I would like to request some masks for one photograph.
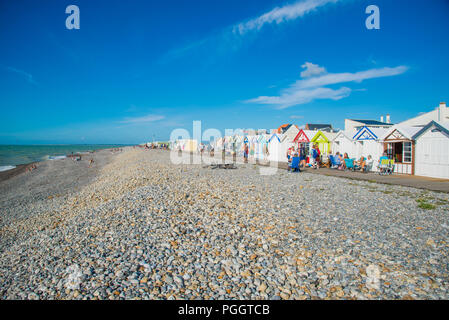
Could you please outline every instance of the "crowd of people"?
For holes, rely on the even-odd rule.
[[[286,157],[289,164],[291,163],[294,157],[299,157],[299,167],[301,168],[310,167],[314,169],[318,169],[324,166],[330,168],[334,168],[340,170],[353,169],[351,170],[357,171],[366,172],[371,170],[373,166],[373,160],[371,154],[366,158],[362,155],[358,160],[354,160],[351,168],[348,168],[346,159],[350,159],[347,153],[336,152],[335,155],[324,156],[322,155],[318,145],[314,144],[310,152],[307,152],[305,148],[296,147],[292,146],[287,151]],[[334,160],[334,164],[331,160],[332,156]]]
[[[348,153],[337,152],[334,154],[322,154],[318,144],[313,144],[311,149],[309,150],[307,145],[298,144],[300,145],[289,147],[286,152],[286,157],[290,168],[294,158],[299,156],[299,165],[297,169],[308,167],[317,170],[321,167],[325,167],[340,170],[345,170],[349,169],[355,171],[367,172],[372,170],[374,163],[374,161],[371,155],[366,156],[362,156],[358,159],[350,158]],[[207,151],[210,157],[214,157],[215,153],[214,145],[207,145],[203,143],[199,143],[197,146],[197,153],[202,155]],[[248,162],[251,151],[248,143],[244,143],[241,150],[245,164]],[[223,146],[220,151],[224,160],[228,150],[232,154],[235,160],[237,153],[234,149],[232,153]],[[168,146],[160,145],[150,145],[149,149],[168,149]],[[184,151],[179,144],[176,148],[180,153]],[[388,159],[385,153],[384,157],[381,157],[380,161],[384,158]],[[263,154],[269,155],[268,149]]]

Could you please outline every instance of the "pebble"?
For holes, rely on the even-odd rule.
[[[210,169],[201,165],[171,164],[168,152],[125,148],[123,152],[113,157],[87,185],[64,196],[37,199],[26,204],[6,207],[7,199],[0,199],[1,228],[0,249],[1,299],[266,299],[347,299],[399,299],[405,297],[420,299],[449,299],[447,282],[448,266],[443,255],[449,233],[449,195],[399,186],[391,186],[306,173],[290,174],[280,171],[273,175],[262,175],[249,164],[238,164],[235,170]],[[426,197],[439,204],[434,210],[423,210],[417,207],[416,199]],[[72,275],[73,289],[67,288],[68,270],[70,266],[80,266]],[[5,212],[11,216],[3,220]]]

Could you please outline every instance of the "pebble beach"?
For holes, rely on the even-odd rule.
[[[127,147],[121,152],[99,151],[92,155],[95,164],[89,169],[87,160],[77,162],[67,159],[43,162],[32,172],[22,173],[0,183],[0,299],[371,299],[449,299],[449,194],[306,173],[291,173],[281,170],[272,175],[261,175],[258,166],[251,164],[238,164],[236,169],[212,169],[204,164],[171,164],[169,151]]]

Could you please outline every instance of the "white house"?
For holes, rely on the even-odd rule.
[[[380,121],[374,120],[369,120],[349,119],[345,119],[345,127],[344,131],[349,135],[352,136],[357,132],[363,127],[366,127],[371,129],[374,128],[388,128],[394,125],[391,122],[390,115],[386,114],[386,120],[384,123],[384,118],[385,117],[381,116]]]
[[[420,176],[424,176],[438,178],[449,179],[449,121],[439,122],[432,121],[412,136],[415,141],[415,167],[414,174]]]

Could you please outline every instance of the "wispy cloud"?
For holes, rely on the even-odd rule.
[[[126,118],[123,120],[119,122],[122,123],[135,123],[133,124],[140,123],[154,122],[159,121],[165,119],[165,116],[159,115],[155,115],[152,114],[144,116],[140,117]]]
[[[301,115],[300,115],[291,115],[290,118],[293,119],[301,119],[305,117]]]
[[[340,0],[306,0],[304,1],[298,1],[298,2],[280,7],[277,7],[259,16],[248,21],[237,24],[233,29],[234,32],[238,32],[241,36],[242,35],[250,31],[256,30],[260,30],[264,25],[274,23],[279,24],[300,18],[309,13],[329,3],[335,3]]]
[[[182,57],[194,51],[205,52],[208,56],[212,50],[223,53],[223,52],[236,51],[244,44],[248,41],[247,34],[256,32],[262,29],[263,25],[274,23],[278,25],[289,21],[293,21],[300,18],[313,11],[330,3],[335,3],[343,0],[302,0],[294,3],[275,8],[255,18],[226,27],[202,39],[192,42],[171,50],[161,57],[160,62],[164,63],[170,60]]]
[[[368,79],[393,76],[401,74],[407,71],[409,67],[403,66],[397,66],[399,67],[389,68],[389,67],[374,69],[367,70],[354,73],[329,73],[318,77],[314,77],[302,80],[299,80],[292,86],[298,89],[311,88],[328,85],[340,83],[351,82],[361,82]]]
[[[22,70],[7,66],[8,67],[5,67],[6,70],[17,74],[21,76],[30,83],[34,85],[37,85],[37,82],[34,80],[33,75],[30,74]]]
[[[295,91],[288,89],[283,90],[280,96],[262,96],[252,99],[245,101],[248,103],[253,103],[270,105],[275,106],[280,109],[288,108],[295,105],[304,104],[312,101],[318,99],[327,99],[338,100],[348,96],[351,92],[351,88],[343,87],[337,90],[326,88],[317,88],[310,90],[299,90]]]
[[[353,90],[348,87],[342,87],[338,89],[328,88],[324,86],[352,82],[361,82],[368,79],[393,76],[401,74],[407,71],[408,67],[404,66],[400,66],[393,68],[384,67],[386,68],[373,69],[352,73],[326,73],[325,68],[309,63],[305,63],[302,67],[306,69],[301,74],[302,78],[281,91],[279,96],[260,96],[256,98],[250,99],[244,102],[270,105],[282,109],[310,102],[319,99],[324,99],[339,100],[349,96]]]

